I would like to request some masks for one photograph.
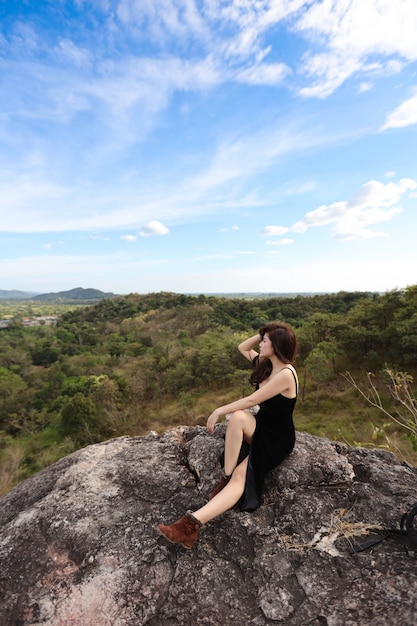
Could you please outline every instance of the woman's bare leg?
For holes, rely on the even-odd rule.
[[[234,469],[232,476],[226,486],[205,505],[199,509],[193,512],[189,511],[181,518],[171,525],[159,524],[157,528],[166,539],[173,543],[179,543],[188,549],[191,549],[198,537],[199,529],[201,526],[232,507],[237,503],[244,492],[248,462],[248,456]]]
[[[231,508],[238,502],[244,491],[245,486],[248,456],[236,467],[228,484],[218,494],[202,507],[192,514],[203,524],[207,522]]]
[[[243,440],[244,439],[251,444],[256,425],[256,420],[254,416],[246,411],[241,410],[232,413],[227,427],[225,439],[224,468],[224,472],[226,476],[230,476],[233,472],[237,465],[239,454]]]

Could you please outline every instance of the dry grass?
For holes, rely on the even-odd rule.
[[[281,542],[286,549],[291,550],[297,550],[314,549],[326,552],[334,556],[340,555],[334,543],[339,540],[345,540],[352,546],[352,538],[369,535],[372,532],[381,532],[385,529],[380,525],[361,522],[352,522],[345,519],[347,513],[346,509],[342,509],[332,514],[327,526],[323,526],[318,530],[313,538],[310,542],[303,543],[295,541],[292,537],[285,535],[280,536]]]
[[[13,442],[3,451],[0,462],[0,497],[6,493],[19,482],[19,471],[20,465],[24,457],[25,453],[21,446],[17,442]]]

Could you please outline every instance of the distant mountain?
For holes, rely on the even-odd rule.
[[[32,300],[45,302],[66,303],[83,303],[88,304],[97,302],[101,300],[117,297],[117,294],[111,293],[106,293],[96,289],[89,288],[85,289],[80,287],[71,290],[53,293],[40,294],[32,297]]]
[[[38,295],[38,292],[27,292],[16,290],[0,290],[0,300],[23,300],[32,299],[33,297]]]

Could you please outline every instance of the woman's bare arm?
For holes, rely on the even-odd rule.
[[[259,333],[254,336],[250,337],[239,344],[238,349],[243,356],[247,359],[252,362],[255,357],[258,356],[258,352],[254,351],[254,347],[260,344],[262,338]]]
[[[244,410],[267,400],[274,396],[284,392],[292,391],[295,386],[293,374],[288,368],[284,368],[279,372],[271,377],[260,388],[249,395],[238,400],[222,406],[215,409],[209,417],[207,421],[207,427],[209,432],[213,432],[215,425],[222,415],[240,410]]]

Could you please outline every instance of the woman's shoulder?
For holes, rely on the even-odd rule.
[[[291,365],[285,365],[275,371],[271,372],[268,377],[261,382],[261,386],[270,383],[276,384],[282,386],[283,382],[288,381],[289,385],[294,379],[298,384],[298,379],[295,368]]]
[[[295,367],[291,364],[286,364],[281,367],[281,368],[277,370],[276,374],[281,374],[288,375],[297,376],[297,373]]]
[[[298,386],[298,377],[297,372],[295,368],[292,364],[289,364],[282,368],[285,372],[285,369],[288,373],[288,376],[292,376]]]
[[[283,382],[288,385],[283,391],[288,391],[292,392],[294,389],[294,383],[295,385],[295,394],[298,390],[298,377],[295,368],[291,363],[280,368],[276,373],[271,375],[275,378],[278,385],[281,387]]]

